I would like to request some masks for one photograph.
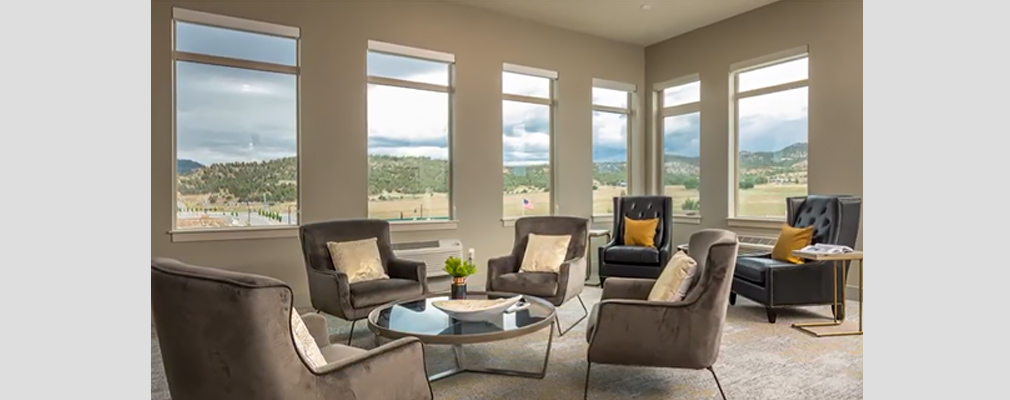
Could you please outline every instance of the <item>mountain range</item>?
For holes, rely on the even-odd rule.
[[[297,162],[295,156],[267,161],[220,163],[207,166],[193,160],[177,159],[178,187],[181,194],[206,194],[230,201],[261,201],[264,197],[271,201],[292,201],[296,198]],[[369,195],[443,193],[448,190],[448,161],[422,157],[403,157],[372,154],[369,158]],[[776,151],[764,152],[744,151],[740,153],[741,174],[747,176],[771,176],[806,170],[807,143],[796,143]],[[547,165],[503,167],[505,190],[509,193],[546,190],[549,185],[549,169]],[[664,185],[681,184],[698,178],[699,158],[669,154],[664,156]],[[598,184],[616,186],[626,183],[626,165],[622,162],[594,163],[594,179]]]

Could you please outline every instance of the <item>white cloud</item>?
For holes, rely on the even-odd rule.
[[[448,94],[440,92],[376,85],[368,85],[368,128],[369,136],[393,139],[422,141],[447,137],[448,127]]]
[[[592,124],[594,145],[611,146],[626,145],[627,141],[627,115],[614,113],[594,111]]]
[[[428,157],[428,158],[445,160],[448,156],[448,149],[445,147],[423,146],[406,146],[402,147],[380,147],[370,149],[369,153],[376,155],[383,155],[407,157]]]
[[[503,93],[544,98],[550,98],[550,79],[515,73],[502,72],[502,87]]]

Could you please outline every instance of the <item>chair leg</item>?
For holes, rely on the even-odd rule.
[[[586,374],[584,390],[584,400],[588,400],[588,389],[590,376],[591,362],[587,362]]]
[[[729,304],[731,305],[735,305],[737,298],[737,294],[733,292],[731,292],[729,296]]]
[[[726,397],[716,374],[713,368],[711,366],[707,368],[711,373],[713,377],[714,378],[723,400],[726,400]]]
[[[766,307],[767,319],[768,317],[769,322],[773,324],[775,323],[777,318],[777,314],[775,309],[771,307]]]
[[[581,295],[577,295],[577,298],[580,304],[584,311],[584,315],[581,317],[565,330],[562,330],[559,317],[556,311],[555,318],[557,327],[560,338],[561,337],[577,325],[582,321],[588,317],[588,311],[582,299],[581,300]]]
[[[353,338],[354,327],[356,323],[356,321],[355,319],[352,323],[349,333],[347,343],[348,346],[350,346]]]

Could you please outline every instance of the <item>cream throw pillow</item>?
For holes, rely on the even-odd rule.
[[[570,235],[557,236],[553,235],[539,235],[530,233],[520,269],[520,272],[549,272],[558,273],[561,265],[564,263],[569,243],[571,239]]]
[[[336,270],[345,273],[348,277],[349,283],[379,279],[389,279],[382,266],[377,244],[377,238],[366,239],[346,242],[326,242],[331,256],[331,260]]]
[[[694,279],[697,269],[697,265],[696,261],[682,251],[678,251],[670,260],[655,283],[647,298],[648,301],[680,301],[685,297],[687,291]]]
[[[291,313],[291,327],[295,341],[296,349],[307,362],[312,370],[317,371],[327,363],[320,350],[317,343],[308,330],[302,319],[294,309]]]

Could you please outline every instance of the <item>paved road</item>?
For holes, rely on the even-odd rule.
[[[259,215],[255,212],[239,212],[237,217],[227,212],[209,212],[205,213],[199,212],[180,212],[176,215],[178,219],[192,219],[199,218],[204,215],[214,218],[223,218],[228,221],[230,226],[280,226],[291,225],[287,215],[285,214],[281,216],[282,218],[280,222]],[[295,220],[297,220],[296,216],[292,215]]]

